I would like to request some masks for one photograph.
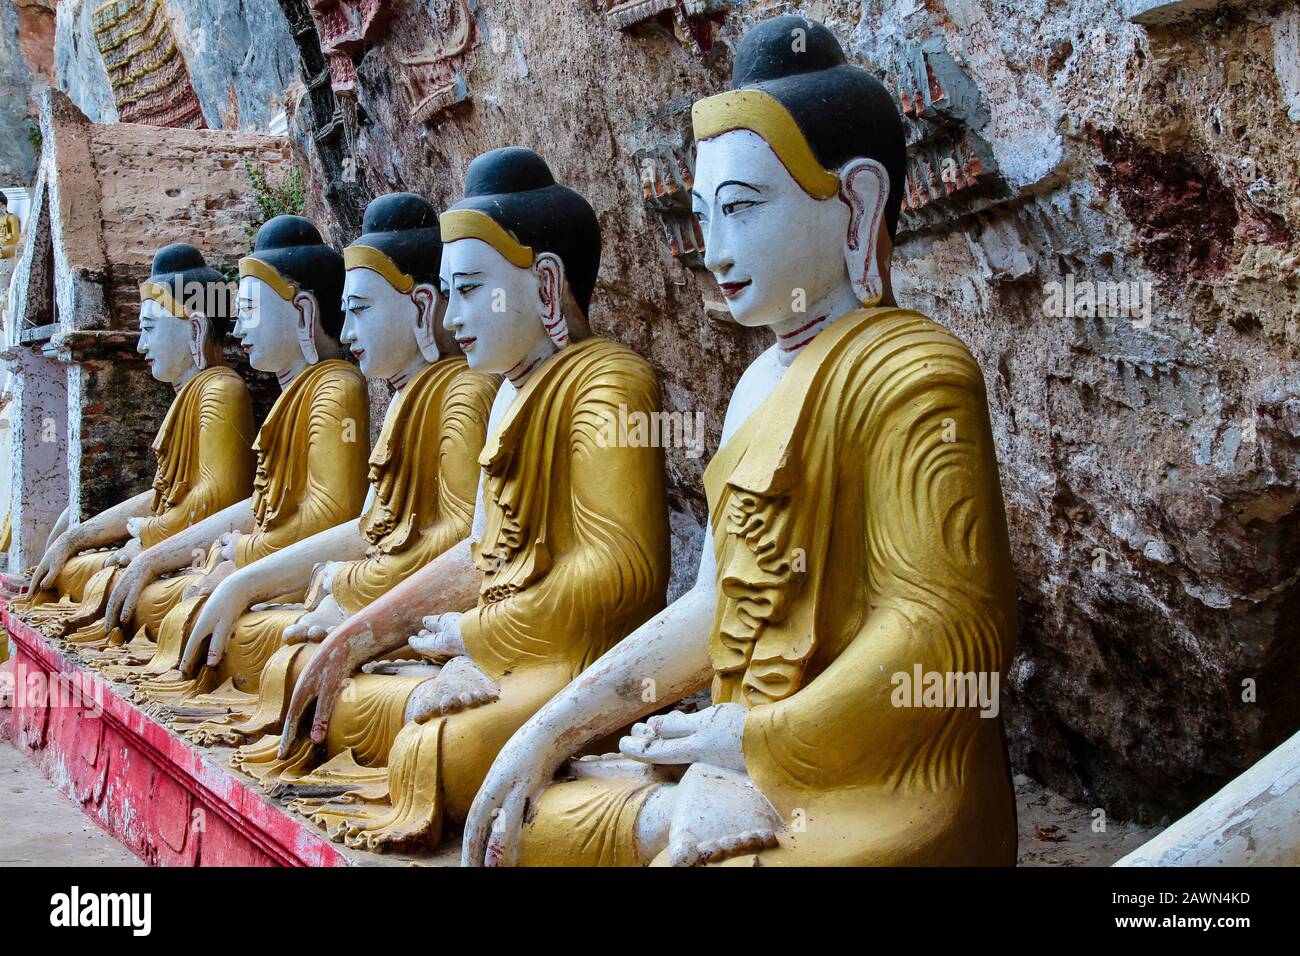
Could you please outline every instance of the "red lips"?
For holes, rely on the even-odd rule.
[[[738,295],[747,287],[752,284],[752,280],[745,280],[741,282],[724,282],[719,284],[723,295],[728,298],[732,298]]]

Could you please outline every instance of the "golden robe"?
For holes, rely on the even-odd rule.
[[[717,570],[718,601],[709,649],[714,668],[713,701],[749,707],[742,743],[748,773],[787,823],[775,848],[729,860],[729,864],[1011,865],[1016,859],[1014,801],[999,717],[981,718],[979,706],[921,702],[921,688],[902,698],[900,674],[926,673],[1001,676],[1013,652],[1015,595],[1006,523],[983,382],[978,367],[961,341],[917,312],[881,308],[850,313],[822,332],[798,355],[777,387],[710,463],[705,476]],[[634,864],[636,815],[655,783],[581,779],[548,787],[522,837],[520,864]]]
[[[472,550],[484,577],[477,606],[463,613],[460,630],[471,659],[500,686],[500,700],[462,712],[403,725],[404,706],[424,677],[358,675],[336,704],[325,747],[332,760],[306,775],[311,756],[304,749],[284,764],[270,759],[279,740],[270,736],[239,754],[244,769],[261,776],[264,787],[289,782],[298,794],[335,792],[340,798],[304,796],[292,805],[349,845],[376,848],[439,843],[444,821],[462,819],[499,749],[521,724],[598,657],[664,606],[669,570],[669,541],[662,455],[660,448],[619,446],[608,439],[621,408],[629,415],[659,411],[660,392],[650,367],[628,348],[591,338],[560,351],[532,374],[487,442],[482,455],[484,535]]]
[[[358,515],[364,503],[369,422],[369,398],[365,379],[356,367],[339,359],[315,363],[294,378],[273,405],[252,448],[257,455],[251,502],[256,528],[238,538],[234,563],[239,567]],[[151,583],[143,590],[131,627],[158,641],[146,665],[114,668],[111,676],[127,681],[164,675],[179,685],[180,673],[168,674],[178,666],[188,630],[204,599],[197,597],[182,600],[184,588],[200,579],[200,574],[186,573]],[[270,650],[241,648],[232,644],[222,665],[224,672],[259,672]],[[219,545],[212,545],[203,568],[210,569],[218,562]],[[135,656],[149,653],[147,643]]]
[[[419,371],[393,398],[370,460],[369,479],[374,498],[360,525],[369,547],[364,558],[345,564],[335,575],[332,594],[341,608],[351,616],[464,538],[469,532],[479,472],[478,458],[484,444],[489,413],[500,377],[471,371],[463,358],[448,358]],[[174,727],[202,743],[241,743],[280,726],[294,681],[320,645],[312,644],[282,645],[282,632],[303,614],[301,605],[248,612],[239,619],[233,645],[273,649],[261,674],[232,674],[230,685],[185,701],[186,717],[175,720]]]
[[[0,216],[0,259],[16,258],[17,248],[21,233],[21,224],[17,216],[11,213]]]
[[[151,516],[140,522],[140,542],[145,549],[249,496],[252,484],[253,454],[250,446],[254,432],[251,404],[247,387],[241,376],[229,367],[217,366],[200,371],[176,393],[152,446],[158,463],[152,486]],[[62,634],[66,624],[100,616],[119,569],[110,563],[118,548],[84,552],[72,557],[60,572],[53,588],[34,595],[28,615],[29,621],[49,635]]]

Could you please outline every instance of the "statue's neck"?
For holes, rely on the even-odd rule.
[[[525,382],[542,363],[558,351],[557,346],[548,336],[537,342],[521,360],[505,372],[506,377],[517,389],[522,388]]]
[[[308,364],[305,357],[299,354],[294,363],[287,369],[277,372],[276,375],[278,382],[282,391],[286,389],[296,377],[308,367]]]
[[[289,368],[275,374],[282,390],[286,389],[295,378],[310,366],[300,349],[294,362]],[[317,337],[316,343],[318,362],[339,358],[342,350],[337,341],[327,337]]]
[[[173,383],[174,390],[178,393],[187,384],[201,372],[209,368],[225,365],[220,345],[210,339],[204,342],[203,354],[204,363],[201,369],[196,363],[191,365],[178,381]]]
[[[781,364],[788,366],[794,359],[822,330],[847,313],[861,307],[851,285],[846,278],[843,284],[827,296],[812,304],[804,311],[792,314],[771,326],[776,338],[776,357]]]
[[[175,392],[178,393],[194,378],[199,374],[200,370],[196,365],[191,364],[187,371],[182,375],[180,379],[172,383]]]
[[[409,366],[393,376],[389,377],[388,382],[394,389],[399,391],[423,370],[433,364],[425,359],[424,354],[419,354],[416,360],[412,362]]]

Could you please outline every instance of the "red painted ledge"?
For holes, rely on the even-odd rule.
[[[289,814],[213,759],[145,714],[98,675],[83,668],[74,655],[63,652],[14,614],[5,600],[0,597],[0,618],[17,651],[4,670],[13,672],[11,733],[15,745],[37,762],[46,776],[105,830],[150,864],[170,866],[349,866],[351,861],[316,829]]]

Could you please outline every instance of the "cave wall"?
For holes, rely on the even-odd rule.
[[[22,23],[18,9],[10,2],[0,2],[0,187],[28,186],[36,169],[37,153],[32,137],[39,127],[29,99],[33,77],[22,52],[20,29]]]

